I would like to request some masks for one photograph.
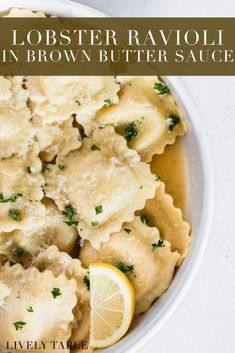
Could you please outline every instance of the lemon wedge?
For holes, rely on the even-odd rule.
[[[90,277],[91,313],[90,345],[93,348],[102,348],[112,345],[121,339],[127,331],[130,325],[134,315],[135,299],[134,289],[126,276],[116,267],[105,263],[94,263],[89,266]]]

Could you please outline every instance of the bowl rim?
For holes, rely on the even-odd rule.
[[[190,95],[185,88],[181,79],[176,76],[165,76],[164,78],[169,86],[175,90],[181,101],[180,105],[187,111],[187,115],[195,131],[195,136],[200,153],[200,158],[203,176],[203,202],[200,223],[200,241],[195,252],[189,254],[189,261],[183,264],[180,270],[181,274],[181,286],[174,288],[175,298],[169,297],[163,305],[158,311],[162,312],[160,318],[153,318],[138,330],[138,327],[129,335],[113,346],[104,350],[106,353],[113,353],[117,351],[120,353],[133,353],[140,348],[155,335],[175,311],[182,301],[192,282],[196,274],[199,267],[208,242],[213,218],[215,194],[215,187],[212,158],[209,146],[209,141],[207,137],[195,103]],[[89,6],[68,0],[31,0],[4,0],[4,3],[0,3],[0,12],[13,7],[22,7],[54,14],[59,16],[90,17],[107,17],[108,15]]]
[[[75,17],[91,17],[109,17],[108,15],[96,9],[86,5],[70,0],[33,0],[35,1],[29,0],[4,0],[4,2],[0,2],[0,11],[4,11],[14,7],[24,8],[28,8],[32,10],[45,12],[46,13],[52,13],[58,16],[70,17],[74,16]]]

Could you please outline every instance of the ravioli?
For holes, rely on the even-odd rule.
[[[29,230],[15,230],[8,233],[0,232],[0,254],[5,256],[13,262],[19,262],[25,265],[29,265],[37,254],[53,244],[57,246],[62,251],[71,252],[75,245],[78,235],[76,227],[68,227],[64,222],[63,216],[54,203],[50,199],[42,201],[46,208],[46,214],[45,223],[43,226],[34,228]]]
[[[10,99],[12,94],[11,91],[11,81],[2,76],[0,76],[0,104],[5,103]]]
[[[93,123],[102,125],[111,124],[116,127],[116,131],[124,136],[127,140],[130,147],[137,150],[140,155],[142,160],[146,162],[150,162],[154,154],[160,154],[164,152],[165,145],[174,143],[177,136],[181,136],[185,134],[187,130],[182,114],[179,109],[170,93],[160,95],[154,88],[155,83],[159,83],[158,77],[134,77],[128,80],[121,90],[119,104],[108,107],[101,110],[97,113]]]
[[[64,122],[60,124],[56,123],[46,124],[46,125],[42,123],[43,118],[39,116],[33,116],[33,123],[35,130],[35,135],[39,145],[40,151],[40,156],[43,161],[49,162],[53,160],[57,155],[63,156],[67,155],[71,151],[75,150],[81,146],[81,140],[80,133],[78,129],[73,127],[73,118],[71,117]]]
[[[8,296],[9,298],[10,292],[11,294],[11,289],[5,284],[3,283],[5,282],[0,281],[0,307],[3,306],[5,301]]]
[[[33,128],[30,122],[31,113],[26,103],[28,98],[28,92],[22,88],[23,77],[5,78],[1,77],[0,100],[0,158],[8,158],[15,154],[21,156],[27,153],[28,148],[33,142],[34,133]]]
[[[163,153],[166,145],[173,144],[178,136],[183,136],[188,130],[182,114],[167,86],[156,77],[70,76],[46,76],[0,77],[0,352],[8,351],[7,342],[47,342],[45,353],[68,352],[74,344],[86,343],[89,348],[90,322],[90,291],[89,264],[96,262],[110,263],[119,268],[128,277],[134,288],[136,300],[135,315],[139,316],[150,308],[153,302],[163,294],[171,284],[176,266],[180,265],[188,253],[191,240],[189,224],[183,220],[181,210],[174,206],[172,196],[165,194],[165,185],[151,172],[152,156]],[[42,13],[29,10],[12,8],[5,17],[47,17]],[[23,349],[9,349],[16,352],[29,352],[24,345]],[[90,348],[81,350],[77,348],[75,352],[91,353]],[[54,348],[48,341],[62,342]]]
[[[77,302],[76,291],[76,284],[74,280],[69,280],[62,274],[56,278],[50,271],[45,271],[41,273],[35,268],[25,270],[21,265],[18,264],[11,267],[7,264],[0,269],[0,282],[9,288],[10,294],[5,298],[3,303],[0,307],[0,350],[6,351],[7,342],[13,342],[34,341],[41,342],[62,341],[65,347],[71,334],[71,327],[74,317],[72,311]],[[54,349],[49,343],[44,352],[59,352],[59,349]],[[23,352],[27,352],[27,349],[17,351]],[[39,351],[35,349],[31,351]]]
[[[38,156],[38,149],[36,145],[33,145],[25,156],[20,157],[16,156],[6,159],[0,159],[0,231],[6,232],[10,232],[16,229],[28,229],[41,225],[45,222],[45,208],[40,201],[43,197],[43,192],[42,187],[44,183],[44,179],[41,173],[41,162]]]
[[[47,16],[43,13],[39,11],[33,11],[29,9],[12,8],[7,15],[3,16],[4,17],[45,17]]]
[[[169,195],[165,193],[165,185],[161,181],[160,186],[156,191],[155,198],[147,201],[144,210],[139,213],[146,215],[149,220],[151,225],[158,228],[160,232],[162,238],[170,242],[173,250],[177,250],[181,255],[180,259],[177,261],[179,266],[188,253],[191,241],[190,232],[190,225],[182,219],[182,213],[180,209],[175,207],[173,203],[173,198]]]
[[[148,310],[154,300],[162,295],[169,286],[174,273],[175,266],[179,258],[178,252],[172,252],[170,242],[164,241],[163,247],[159,247],[155,248],[153,244],[157,245],[160,239],[158,228],[149,227],[145,224],[141,222],[140,218],[136,217],[133,222],[124,224],[122,230],[118,233],[112,234],[109,241],[102,244],[101,248],[98,250],[93,249],[90,244],[86,241],[80,252],[79,257],[84,267],[88,267],[91,263],[98,262],[106,262],[115,265],[125,272],[133,285],[135,291],[136,301],[135,315],[137,316],[142,313]]]
[[[89,292],[85,279],[89,280],[89,274],[87,270],[82,267],[80,261],[77,259],[73,259],[66,253],[60,252],[56,246],[50,246],[46,251],[39,254],[35,261],[34,265],[41,271],[48,269],[56,276],[60,275],[62,273],[69,279],[73,278],[76,282],[77,286],[77,291],[78,303],[74,310],[75,319],[73,323],[72,335],[70,339],[71,342],[75,342],[78,344],[83,341],[87,339],[89,335],[90,325],[90,296]]]
[[[134,217],[134,212],[144,207],[146,199],[154,197],[155,191],[158,184],[155,179],[155,175],[151,174],[149,165],[141,162],[137,153],[127,147],[125,139],[119,135],[115,133],[113,127],[107,127],[103,129],[96,129],[91,138],[87,138],[83,139],[83,145],[81,149],[71,153],[65,158],[58,158],[58,164],[50,167],[51,171],[46,174],[46,179],[47,185],[45,189],[47,196],[55,200],[60,209],[66,213],[66,207],[72,207],[76,213],[76,220],[80,236],[84,239],[89,239],[93,247],[98,248],[101,242],[107,241],[110,234],[120,230],[122,225],[126,221],[131,221]],[[57,165],[63,165],[65,170],[61,171]]]
[[[111,100],[115,103],[118,102],[118,97],[117,93],[119,89],[119,85],[115,82],[114,77],[108,76],[52,76],[28,76],[26,84],[29,90],[34,114],[38,115],[42,117],[42,122],[46,124],[56,122],[60,123],[70,118],[71,114],[76,114],[77,121],[84,126],[87,131],[90,131],[92,126],[90,122],[97,111],[105,105],[107,100]]]

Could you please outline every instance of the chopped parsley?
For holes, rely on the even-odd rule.
[[[58,168],[58,169],[62,171],[66,168],[65,167],[64,165],[60,165],[59,163]]]
[[[92,151],[99,150],[101,149],[96,145],[94,143],[91,147],[91,149]]]
[[[172,132],[176,125],[177,126],[180,122],[180,117],[176,115],[172,114],[168,117],[167,121],[168,123],[168,128],[169,132]]]
[[[163,240],[159,240],[158,243],[155,243],[151,244],[152,248],[152,251],[155,251],[157,248],[161,247],[159,248],[165,247],[165,244]]]
[[[148,223],[149,225],[149,220],[144,214],[140,216],[140,219],[142,223],[147,225]]]
[[[21,292],[17,291],[17,296],[14,298],[19,299],[20,299],[21,295],[20,297],[20,293]]]
[[[86,275],[83,279],[83,281],[86,286],[89,291],[90,289],[90,281],[88,277]]]
[[[8,202],[15,203],[18,197],[22,197],[23,195],[22,193],[18,193],[8,198],[4,198],[3,193],[0,193],[0,203],[6,203]]]
[[[16,327],[15,328],[17,331],[20,330],[22,331],[23,328],[26,324],[26,322],[20,321],[16,322],[15,322],[12,324]]]
[[[144,118],[143,117],[139,120],[134,121],[127,125],[124,131],[125,133],[125,139],[129,142],[135,139],[138,135],[138,127],[141,126],[142,122],[142,121]]]
[[[95,207],[96,215],[101,214],[99,213],[103,213],[103,210],[102,205],[97,206]]]
[[[95,221],[91,222],[91,224],[94,228],[95,227],[99,225],[99,222],[98,221]]]
[[[22,257],[25,252],[24,248],[20,247],[17,247],[14,252],[13,255],[16,257]]]
[[[129,234],[131,231],[131,229],[125,228],[124,229],[127,234]]]
[[[77,99],[76,98],[75,102],[77,105],[81,105],[80,101]]]
[[[28,312],[33,313],[34,311],[32,307],[33,306],[29,306],[27,309]]]
[[[134,269],[134,266],[133,265],[129,265],[129,266],[125,264],[121,261],[120,261],[116,263],[116,267],[121,271],[124,273],[129,273],[127,272],[133,273]]]
[[[141,190],[143,187],[143,185],[141,185],[140,188]]]
[[[29,166],[27,166],[26,169],[29,174],[31,174],[31,167]]]
[[[160,95],[161,93],[161,95],[163,94],[170,93],[170,91],[168,87],[168,86],[163,83],[159,82],[158,82],[154,84],[154,89],[158,91]]]
[[[155,181],[159,182],[160,180],[160,176],[156,176],[155,179]]]
[[[74,221],[74,217],[77,213],[74,208],[70,205],[67,205],[69,206],[66,206],[64,211],[61,213],[64,215],[68,218],[68,221],[64,221],[64,223],[65,223],[69,226],[74,226],[72,225],[78,226],[79,222],[75,220]]]
[[[52,288],[54,289],[50,292],[52,293],[54,299],[61,295],[62,295],[62,294],[59,288]]]
[[[109,99],[105,99],[104,101],[106,104],[105,103],[106,107],[110,106],[114,104],[113,100],[108,98]]]
[[[43,173],[46,173],[50,171],[50,169],[47,165],[43,165],[42,170]]]
[[[21,221],[22,219],[21,215],[19,211],[15,209],[10,209],[8,213],[8,216],[13,220],[17,222]]]

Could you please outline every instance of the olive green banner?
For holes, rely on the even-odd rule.
[[[0,75],[7,75],[151,75],[155,74],[166,75],[235,75],[234,61],[235,57],[235,18],[0,18]]]

